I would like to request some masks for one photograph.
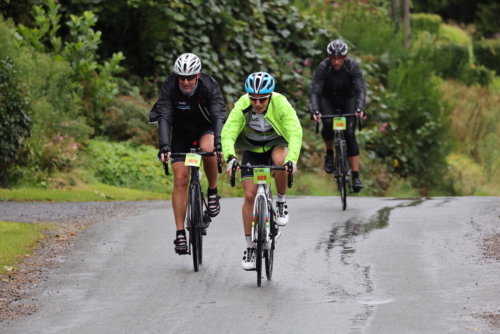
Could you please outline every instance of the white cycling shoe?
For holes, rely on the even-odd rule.
[[[243,269],[248,270],[254,270],[255,268],[255,263],[256,249],[254,248],[247,248],[247,249],[244,253],[242,264]]]
[[[276,202],[276,210],[277,208],[276,217],[276,224],[279,226],[284,226],[288,223],[289,219],[288,210],[286,202]]]

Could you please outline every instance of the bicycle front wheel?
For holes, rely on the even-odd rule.
[[[338,188],[340,193],[341,203],[343,210],[346,210],[347,202],[346,195],[346,176],[347,172],[346,168],[347,160],[346,154],[343,143],[339,143],[341,144],[337,148],[337,161],[336,165],[338,166],[337,171],[338,171],[337,182]]]
[[[191,225],[189,230],[190,234],[190,241],[192,248],[192,254],[194,270],[196,272],[198,272],[202,257],[202,244],[201,237],[202,239],[200,228],[201,224],[200,199],[201,198],[199,185],[194,184],[190,186],[189,200],[189,204],[191,220]]]
[[[268,209],[270,216],[270,222],[271,240],[271,244],[269,248],[264,251],[265,264],[266,270],[266,276],[268,280],[271,280],[273,271],[274,252],[275,246],[275,240],[277,232],[277,228],[275,224],[274,214],[274,210],[270,207],[268,205]]]
[[[265,214],[266,208],[266,204],[263,197],[259,196],[258,200],[258,204],[257,206],[258,212],[256,226],[257,241],[256,254],[256,260],[257,282],[257,286],[261,288],[262,270],[262,265],[263,251],[265,239],[265,226],[266,218]]]

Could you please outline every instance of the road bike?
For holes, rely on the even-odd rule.
[[[206,235],[206,230],[211,222],[211,219],[208,214],[208,205],[200,185],[201,176],[201,172],[199,171],[203,156],[214,156],[216,152],[202,152],[198,146],[197,142],[193,142],[193,146],[188,153],[171,153],[171,158],[185,156],[185,165],[189,166],[190,178],[188,193],[188,204],[186,214],[186,227],[189,233],[188,251],[186,254],[192,255],[193,261],[194,271],[198,273],[199,267],[202,263],[203,257],[203,236]],[[222,172],[221,161],[222,159],[220,155],[217,155],[218,171],[220,175]],[[168,164],[164,163],[165,174],[169,176]]]
[[[335,155],[334,164],[334,179],[337,184],[340,195],[342,208],[346,211],[347,203],[347,188],[351,194],[352,193],[351,174],[347,157],[347,148],[344,136],[344,130],[346,130],[346,117],[357,116],[353,113],[344,115],[340,109],[336,109],[334,115],[322,115],[322,118],[333,118],[334,142]],[[315,128],[317,134],[319,131],[319,122],[315,122]],[[359,119],[359,131],[362,131],[362,119]]]
[[[232,174],[230,178],[230,186],[235,187],[235,174],[238,167],[250,169],[254,169],[254,183],[258,185],[257,192],[254,203],[252,218],[251,236],[253,241],[256,246],[256,262],[257,280],[257,286],[261,288],[262,268],[262,259],[265,260],[266,279],[271,280],[273,271],[274,256],[274,252],[276,244],[276,239],[279,235],[279,229],[276,223],[276,212],[274,208],[271,189],[271,170],[285,170],[285,166],[263,165],[246,165],[240,166],[236,161],[232,167]],[[288,171],[288,189],[293,185],[293,165],[291,161],[286,164]]]

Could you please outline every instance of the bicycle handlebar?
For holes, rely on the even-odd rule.
[[[325,115],[320,116],[323,118],[347,117],[356,116],[355,112],[350,114],[343,114]],[[359,131],[362,131],[363,123],[363,119],[357,117],[357,120],[359,120],[358,127]],[[319,122],[315,122],[315,131],[317,135],[319,132]],[[314,113],[314,115],[319,115],[319,113]]]
[[[218,155],[214,152],[194,152],[195,154],[203,156],[217,156],[218,171],[219,174],[223,173],[222,172],[222,159],[220,154]],[[170,158],[174,157],[178,157],[185,156],[192,153],[192,152],[188,153],[171,153],[171,154]],[[165,175],[169,176],[168,161],[169,160],[165,160],[165,162],[163,162],[163,166],[165,171]]]
[[[235,174],[238,167],[243,168],[251,169],[260,168],[268,168],[272,170],[286,170],[285,165],[288,169],[288,188],[291,188],[293,184],[293,163],[290,161],[283,166],[257,165],[239,165],[238,162],[233,163],[232,169],[232,173],[230,177],[230,183],[231,187],[235,187]]]

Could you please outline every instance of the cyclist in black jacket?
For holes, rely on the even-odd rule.
[[[318,122],[322,115],[333,115],[335,109],[341,109],[344,114],[350,114],[355,113],[358,118],[366,119],[365,108],[365,99],[366,93],[363,75],[359,66],[354,60],[347,58],[348,50],[347,44],[338,38],[327,45],[328,58],[324,59],[317,68],[312,81],[310,92],[310,103],[313,122]],[[352,172],[354,192],[359,192],[363,187],[359,175],[359,147],[355,135],[356,117],[347,117],[347,127],[345,134],[348,161]],[[323,119],[322,137],[326,147],[326,152],[324,168],[327,173],[332,173],[334,169],[333,158],[333,119]]]
[[[220,134],[226,117],[225,103],[219,85],[211,76],[201,73],[202,64],[199,58],[190,52],[180,56],[176,61],[174,67],[174,73],[167,77],[162,86],[160,96],[150,113],[150,123],[158,122],[159,130],[159,157],[162,163],[170,158],[171,153],[184,153],[189,152],[193,142],[198,142],[200,148],[206,152],[215,152],[222,154]],[[184,158],[174,157],[172,161],[172,167],[174,174],[174,187],[172,195],[172,203],[177,231],[174,243],[176,252],[182,254],[188,251],[184,223],[187,206],[187,189],[189,181],[189,174],[188,167],[184,165]],[[217,187],[218,170],[216,157],[211,157],[203,157],[204,168],[208,182],[208,196],[209,216],[214,217],[221,212]]]

